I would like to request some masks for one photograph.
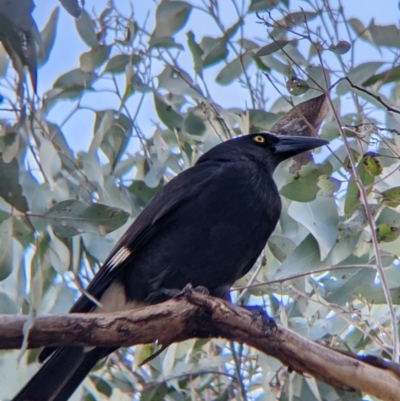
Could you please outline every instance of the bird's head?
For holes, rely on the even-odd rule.
[[[203,159],[210,159],[224,161],[233,161],[243,159],[252,159],[260,162],[267,163],[269,168],[273,171],[279,163],[298,154],[326,145],[328,142],[318,138],[295,136],[278,136],[267,133],[258,133],[246,135],[229,140],[218,145],[202,156],[199,162]]]

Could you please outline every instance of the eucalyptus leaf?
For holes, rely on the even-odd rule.
[[[13,240],[12,233],[13,227],[12,220],[13,219],[9,218],[0,223],[0,247],[1,251],[0,256],[0,282],[6,278],[11,274],[13,265]]]
[[[322,165],[316,165],[311,162],[306,165],[302,166],[300,170],[292,177],[290,182],[283,186],[280,191],[281,194],[289,199],[299,202],[309,202],[315,199],[320,189],[317,184],[318,180],[321,175],[328,176],[332,173],[333,169],[330,163],[325,163]]]
[[[38,66],[45,64],[48,60],[50,56],[51,51],[54,45],[56,36],[56,30],[58,22],[59,12],[59,8],[55,8],[51,14],[49,19],[44,28],[41,32],[42,41],[43,45],[41,51],[38,51],[38,61],[37,59]]]
[[[245,71],[252,61],[252,57],[250,53],[246,53],[238,57],[231,61],[226,65],[223,68],[218,74],[215,81],[221,85],[226,85],[230,83],[239,77]]]
[[[87,232],[103,235],[115,230],[123,225],[127,221],[129,214],[119,209],[99,204],[95,204],[87,205],[77,200],[67,200],[58,203],[52,207],[42,216],[53,226],[55,233],[61,237],[69,237]]]
[[[90,18],[89,14],[83,9],[81,9],[80,19],[75,20],[75,25],[79,34],[81,38],[89,47],[93,47],[98,44],[98,40],[95,29],[95,25],[94,21]]]
[[[305,226],[316,239],[319,246],[321,260],[324,260],[334,245],[338,236],[337,227],[339,221],[334,198],[330,197],[318,197],[313,201],[306,204],[296,202],[292,202],[288,211],[291,217]]]
[[[289,40],[277,40],[273,42],[266,45],[262,47],[255,53],[255,57],[259,57],[269,55],[282,49],[289,43],[292,42]]]
[[[89,51],[84,53],[80,56],[80,67],[82,71],[86,72],[90,72],[94,70],[94,69],[98,67],[106,61],[109,55],[111,49],[109,46],[101,45],[97,45]]]

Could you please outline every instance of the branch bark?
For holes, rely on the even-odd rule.
[[[136,310],[109,314],[75,314],[44,316],[37,317],[29,332],[28,349],[44,346],[103,346],[110,347],[129,346],[157,341],[164,346],[195,337],[219,337],[246,344],[277,359],[297,372],[308,374],[333,386],[350,389],[356,389],[385,401],[395,401],[399,399],[400,389],[400,379],[392,372],[369,365],[347,355],[304,338],[281,326],[266,335],[261,319],[255,319],[254,314],[243,308],[232,305],[222,300],[192,291],[187,291],[179,298],[170,300],[164,303]],[[27,320],[27,316],[0,315],[0,349],[15,349],[21,346],[23,339],[23,327]]]

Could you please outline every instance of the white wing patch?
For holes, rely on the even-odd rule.
[[[129,249],[125,247],[122,247],[112,258],[108,263],[109,265],[112,269],[118,266],[119,265],[129,257],[131,253]]]

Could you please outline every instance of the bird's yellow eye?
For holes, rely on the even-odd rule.
[[[258,135],[254,137],[253,140],[258,143],[263,143],[265,142],[265,138],[262,136]]]

